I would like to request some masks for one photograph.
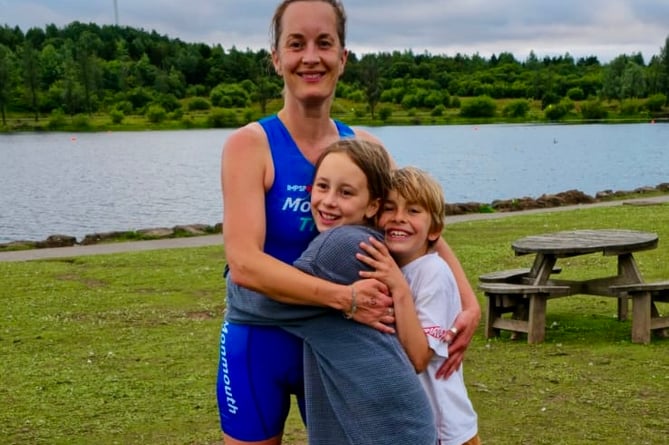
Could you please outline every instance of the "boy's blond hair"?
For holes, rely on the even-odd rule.
[[[446,205],[443,190],[438,181],[427,172],[418,168],[409,166],[398,169],[392,172],[392,176],[391,189],[395,191],[410,204],[418,204],[427,210],[431,218],[430,233],[437,231],[441,232],[445,225]],[[437,240],[432,241],[428,240],[428,245],[432,246]]]

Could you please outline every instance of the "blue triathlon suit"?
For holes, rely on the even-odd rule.
[[[258,441],[268,439],[282,433],[290,407],[291,394],[296,396],[304,420],[303,340],[276,326],[277,314],[288,320],[292,317],[308,316],[308,308],[279,303],[267,297],[235,285],[228,275],[226,313],[220,337],[220,355],[217,384],[217,397],[222,430],[229,436],[241,441]],[[259,121],[267,136],[274,166],[274,181],[266,196],[266,239],[264,252],[291,265],[317,234],[310,212],[310,188],[313,181],[314,165],[303,156],[287,129],[275,114]],[[341,138],[355,136],[351,128],[335,120]]]

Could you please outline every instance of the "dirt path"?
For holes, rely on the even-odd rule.
[[[219,234],[193,237],[144,241],[135,241],[55,248],[36,249],[6,252],[0,252],[0,261],[26,261],[42,259],[58,258],[140,251],[163,249],[209,246],[222,243],[222,238]],[[669,202],[669,195],[663,195],[654,197],[633,199],[620,201],[610,201],[597,203],[529,210],[520,212],[483,213],[459,215],[447,217],[447,224],[468,221],[501,218],[521,214],[543,213],[573,210],[578,208],[605,207],[620,205],[648,205]]]

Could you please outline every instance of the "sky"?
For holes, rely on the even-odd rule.
[[[575,58],[595,56],[604,64],[619,55],[642,53],[645,63],[659,53],[669,35],[669,0],[344,0],[348,18],[347,47],[357,55],[372,53],[410,50],[417,54],[426,52],[432,55],[479,55],[486,58],[502,52],[512,53],[518,61],[524,61],[532,50],[540,58],[569,54]],[[33,27],[44,28],[48,23],[62,27],[74,21],[135,27],[192,43],[220,44],[224,49],[235,47],[239,50],[269,48],[269,25],[278,0],[0,0],[0,25],[19,26],[24,32]]]

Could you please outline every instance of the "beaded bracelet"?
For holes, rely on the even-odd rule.
[[[351,285],[351,307],[349,312],[345,312],[344,314],[345,318],[349,319],[353,318],[354,315],[357,309],[356,294],[355,286]]]

